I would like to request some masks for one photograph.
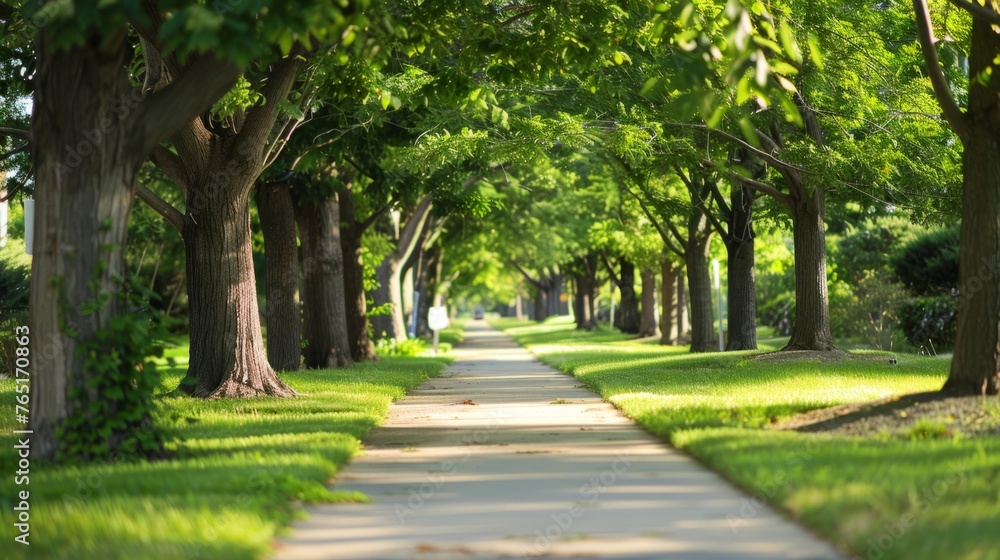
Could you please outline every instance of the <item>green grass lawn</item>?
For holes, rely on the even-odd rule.
[[[324,484],[360,447],[360,438],[385,418],[389,405],[431,376],[439,374],[447,364],[447,359],[389,358],[348,369],[284,373],[283,378],[302,395],[294,399],[201,400],[184,397],[161,396],[158,417],[176,439],[170,446],[174,458],[164,461],[78,467],[52,467],[33,462],[30,475],[31,547],[14,543],[14,510],[17,489],[12,480],[16,466],[11,431],[14,426],[14,383],[0,379],[0,402],[4,402],[0,423],[0,473],[0,558],[105,559],[247,559],[265,556],[275,535],[302,511],[299,503],[364,499],[360,496],[329,493]],[[165,371],[162,395],[176,387],[184,370],[186,347],[169,350],[168,354],[179,358],[178,365]]]
[[[734,505],[728,522],[731,531],[751,531],[758,506],[764,501],[800,520],[853,556],[870,559],[1000,559],[1000,437],[965,437],[960,433],[941,439],[920,439],[887,433],[866,437],[766,430],[763,426],[806,410],[940,388],[947,374],[949,360],[899,354],[897,367],[887,361],[781,362],[752,359],[749,352],[691,355],[685,347],[662,347],[607,330],[579,333],[565,317],[539,325],[509,320],[494,321],[547,363],[579,378],[647,429],[674,444],[744,488],[753,498]],[[762,349],[776,349],[783,341],[776,339],[762,343]]]

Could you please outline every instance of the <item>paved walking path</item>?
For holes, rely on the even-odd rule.
[[[339,475],[336,488],[362,491],[372,499],[372,504],[334,504],[309,507],[310,519],[294,524],[291,535],[277,542],[277,560],[333,559],[445,559],[554,557],[559,558],[672,559],[839,559],[833,548],[736,489],[683,454],[643,431],[573,378],[541,364],[506,335],[478,321],[470,322],[465,341],[455,352],[457,359],[440,377],[430,380],[392,408],[388,421],[369,435],[364,452]]]

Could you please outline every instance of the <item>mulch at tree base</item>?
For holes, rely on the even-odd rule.
[[[895,435],[905,437],[951,437],[959,432],[966,436],[1000,435],[1000,397],[958,396],[940,392],[929,392],[897,396],[870,402],[846,404],[810,411],[771,425],[769,429],[821,432],[837,435],[869,436],[874,435]],[[914,427],[920,420],[924,421],[919,428]]]

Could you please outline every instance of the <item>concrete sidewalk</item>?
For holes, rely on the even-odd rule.
[[[310,519],[294,524],[290,537],[277,541],[275,557],[282,560],[337,559],[607,558],[690,559],[842,559],[832,547],[797,526],[643,430],[573,378],[541,364],[507,336],[478,321],[470,322],[465,341],[455,352],[457,359],[440,377],[430,380],[392,408],[389,419],[366,439],[364,453],[340,473],[336,488],[361,491],[373,499],[371,504],[334,504],[309,507]]]

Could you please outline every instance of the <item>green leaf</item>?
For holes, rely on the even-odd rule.
[[[818,69],[822,70],[824,67],[823,61],[818,39],[816,35],[811,33],[808,37],[809,53],[811,61],[815,64]]]
[[[794,35],[790,27],[786,22],[782,22],[779,26],[779,39],[786,55],[790,59],[799,64],[802,62],[802,54],[794,37]]]

